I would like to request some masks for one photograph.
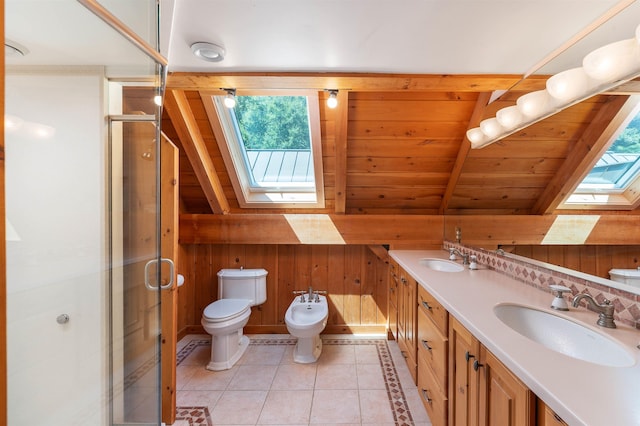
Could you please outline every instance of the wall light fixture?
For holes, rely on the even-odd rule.
[[[333,109],[337,107],[338,103],[337,97],[338,91],[338,90],[329,89],[325,89],[329,92],[329,96],[326,102],[328,108]]]
[[[236,89],[222,89],[220,90],[224,90],[228,93],[227,94],[224,99],[223,102],[225,106],[226,107],[230,109],[235,107],[236,105]]]
[[[640,25],[635,30],[635,37],[605,45],[589,53],[583,58],[582,67],[570,69],[554,75],[547,79],[545,89],[525,94],[518,98],[515,105],[498,110],[495,118],[489,118],[480,122],[479,126],[468,130],[466,134],[472,148],[476,149],[484,147],[595,95],[602,93],[640,76]]]

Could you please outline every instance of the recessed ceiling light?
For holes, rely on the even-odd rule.
[[[205,61],[212,62],[219,62],[223,60],[225,55],[225,49],[222,47],[212,43],[204,42],[197,42],[191,45],[191,49],[194,55],[201,59]]]

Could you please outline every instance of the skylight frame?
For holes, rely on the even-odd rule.
[[[606,145],[607,148],[583,177],[572,193],[568,195],[564,201],[558,208],[562,209],[609,210],[632,210],[640,207],[640,157],[615,183],[587,184],[582,183],[600,160],[608,152],[608,148],[612,146],[620,135],[634,118],[640,114],[640,96],[630,96],[629,102],[633,102],[631,111],[622,120],[610,137]]]
[[[236,96],[303,96],[307,98],[307,105],[314,181],[311,187],[294,183],[286,185],[282,184],[277,187],[261,187],[254,184],[252,173],[247,168],[246,152],[240,147],[241,141],[236,137],[239,133],[234,115],[220,102],[216,101],[216,97],[223,97],[226,92],[218,91],[204,91],[200,92],[208,118],[213,128],[219,147],[240,206],[244,208],[321,208],[325,207],[322,156],[322,147],[320,123],[319,98],[317,91],[309,90],[244,90],[236,92]]]

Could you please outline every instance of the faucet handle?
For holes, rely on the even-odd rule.
[[[565,286],[557,285],[554,284],[549,286],[555,296],[551,304],[551,308],[562,311],[567,311],[569,310],[567,302],[563,297],[563,293],[572,291],[571,289]]]
[[[450,252],[449,259],[450,260],[456,260],[456,255],[455,253],[456,249],[454,248],[449,248],[449,254]]]

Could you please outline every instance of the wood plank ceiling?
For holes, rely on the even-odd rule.
[[[180,149],[180,193],[183,213],[342,213],[356,215],[407,214],[411,215],[474,214],[516,215],[553,213],[565,197],[590,169],[607,142],[600,135],[623,105],[627,95],[601,95],[576,105],[484,149],[472,150],[465,136],[467,130],[505,106],[513,105],[520,94],[544,87],[544,78],[530,79],[518,85],[519,92],[509,92],[499,100],[487,105],[491,91],[509,88],[519,80],[517,76],[354,75],[300,74],[243,74],[229,75],[176,73],[169,75],[162,129]],[[319,88],[324,178],[326,203],[324,209],[244,209],[240,208],[199,92],[203,90],[218,90],[224,86],[240,89],[298,88]],[[339,106],[334,111],[325,106],[326,93],[321,88],[339,88]]]

